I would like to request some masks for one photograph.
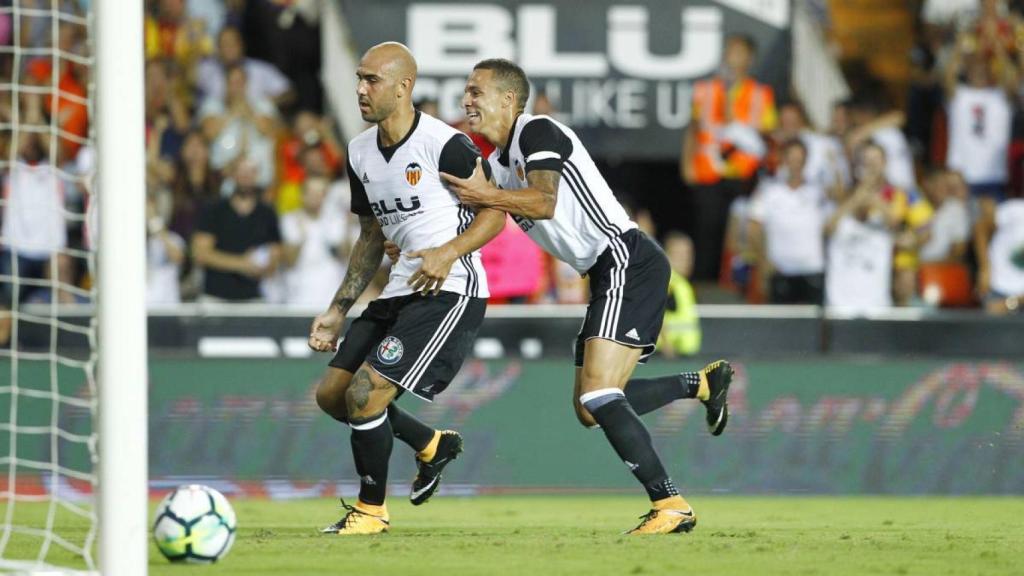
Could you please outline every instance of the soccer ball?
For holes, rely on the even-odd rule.
[[[172,562],[211,563],[223,558],[229,551],[234,541],[237,524],[235,513],[225,497],[215,489],[201,485],[183,485],[164,498],[158,507],[153,532],[156,545],[163,555]]]

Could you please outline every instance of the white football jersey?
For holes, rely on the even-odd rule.
[[[570,265],[581,274],[585,274],[613,239],[626,231],[637,227],[617,200],[583,145],[572,130],[547,116],[521,114],[516,120],[505,150],[495,150],[488,159],[497,185],[507,191],[527,188],[527,173],[537,169],[557,171],[561,173],[554,215],[551,219],[539,220],[513,216],[518,224],[534,241],[551,254]]]
[[[403,251],[399,261],[392,267],[388,283],[380,297],[387,298],[412,294],[406,280],[420,267],[421,260],[407,258],[407,252],[437,247],[454,238],[469,227],[476,214],[460,203],[459,199],[445,187],[438,173],[444,172],[465,178],[472,174],[479,151],[466,135],[429,115],[417,112],[412,128],[403,140],[388,148],[380,145],[377,126],[373,126],[354,138],[349,145],[349,177],[352,194],[351,211],[359,215],[376,217],[386,238],[396,243]],[[485,274],[478,251],[456,260],[441,290],[469,296],[485,298],[489,296]]]

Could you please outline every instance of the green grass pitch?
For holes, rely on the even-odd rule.
[[[234,500],[240,524],[237,540],[229,556],[214,566],[170,565],[151,544],[150,575],[347,575],[584,575],[675,574],[727,575],[770,574],[808,575],[918,574],[995,575],[1024,573],[1024,498],[830,497],[756,497],[691,496],[699,521],[693,533],[654,537],[620,536],[646,509],[644,497],[610,496],[500,496],[465,498],[438,498],[416,509],[400,498],[390,498],[391,533],[369,537],[321,536],[315,530],[337,519],[341,512],[335,500],[266,501]],[[12,540],[6,557],[30,556],[38,551],[38,542],[21,537]],[[50,561],[69,560],[54,552]]]

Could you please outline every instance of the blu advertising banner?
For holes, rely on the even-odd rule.
[[[438,101],[441,118],[454,123],[463,115],[459,104],[467,75],[477,61],[495,56],[518,62],[530,76],[533,92],[547,95],[557,118],[575,129],[596,158],[678,159],[682,132],[690,120],[694,81],[716,74],[722,67],[724,40],[731,34],[745,34],[759,45],[754,75],[780,92],[789,84],[791,0],[719,0],[614,2],[608,0],[528,2],[442,2],[395,0],[340,0],[341,13],[357,54],[382,41],[398,41],[407,44],[417,59],[420,75],[413,95]]]

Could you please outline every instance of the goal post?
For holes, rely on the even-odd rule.
[[[99,523],[100,527],[99,562],[104,576],[133,576],[146,574],[148,561],[147,394],[147,336],[145,302],[146,277],[143,13],[143,1],[96,0],[96,75],[97,195],[99,211],[98,266],[98,343]]]

